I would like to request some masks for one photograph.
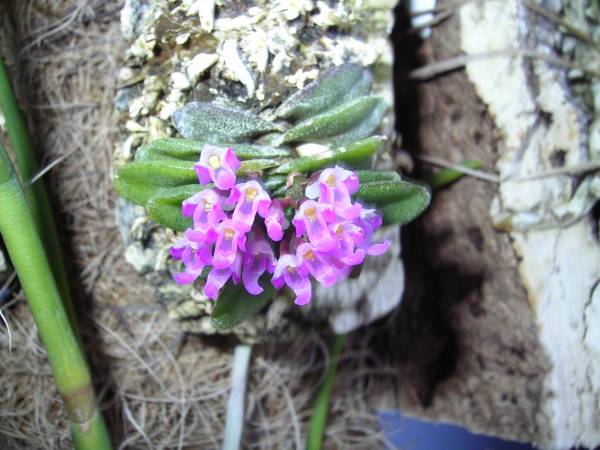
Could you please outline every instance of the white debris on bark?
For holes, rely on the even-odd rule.
[[[600,248],[591,215],[576,221],[557,221],[556,210],[574,197],[576,185],[571,177],[564,175],[526,181],[522,179],[553,169],[552,156],[559,152],[564,156],[564,167],[589,162],[589,154],[585,115],[571,95],[563,73],[540,59],[523,58],[522,51],[543,55],[552,55],[551,49],[531,37],[545,30],[531,30],[527,11],[515,0],[500,2],[473,2],[463,7],[460,12],[463,51],[468,55],[502,51],[508,55],[473,60],[466,65],[467,74],[490,113],[502,136],[497,167],[501,180],[498,196],[491,210],[494,223],[510,232],[515,252],[521,257],[520,269],[521,281],[527,289],[532,309],[537,318],[539,339],[554,365],[543,384],[545,392],[538,415],[539,443],[542,447],[560,449],[581,446],[594,447],[600,443],[600,349],[598,344],[600,333],[600,288]]]

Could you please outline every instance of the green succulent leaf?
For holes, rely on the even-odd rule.
[[[379,136],[373,136],[354,143],[331,150],[326,151],[320,154],[316,155],[298,158],[284,163],[272,171],[273,174],[287,174],[292,172],[309,173],[322,168],[339,162],[343,162],[351,165],[355,165],[368,160],[380,150],[382,144],[385,140],[385,137]]]
[[[170,160],[157,160],[155,161],[135,161],[125,165],[117,173],[114,180],[114,186],[120,196],[134,203],[145,206],[150,197],[156,193],[159,189],[197,183],[197,176],[191,163],[186,161]]]
[[[268,122],[249,112],[214,105],[210,103],[198,102],[192,102],[185,105],[173,114],[173,123],[178,132],[185,138],[193,140],[214,143],[234,143],[279,129],[275,124]]]
[[[310,83],[303,89],[294,94],[282,103],[275,113],[277,117],[295,120],[303,120],[355,98],[369,94],[372,84],[372,75],[368,70],[358,65],[350,63],[346,63],[331,69],[324,73],[322,77]]]
[[[401,177],[397,172],[393,171],[362,170],[356,171],[360,183],[367,183],[375,181],[401,181]]]
[[[364,138],[372,134],[378,127],[388,107],[386,101],[380,96],[363,96],[342,104],[334,108],[300,122],[282,135],[282,143],[299,142],[319,142],[331,145],[344,145]]]
[[[189,161],[197,161],[205,143],[181,138],[162,138],[151,142],[137,149],[135,156],[135,161],[148,161],[170,159]]]
[[[165,138],[156,140],[139,148],[136,152],[135,157],[135,161],[161,160],[166,159],[174,159],[188,161],[198,161],[202,150],[206,142],[195,141],[187,139],[177,138]],[[220,144],[223,146],[231,147],[236,155],[241,160],[264,159],[290,156],[290,149],[262,145],[239,143],[237,144]]]
[[[270,159],[290,156],[290,149],[283,147],[276,147],[264,145],[252,144],[233,144],[229,147],[232,147],[234,152],[239,159],[243,161],[245,160],[260,159]]]
[[[191,218],[184,217],[181,212],[181,206],[183,201],[191,197],[202,190],[208,187],[212,187],[212,185],[207,185],[203,186],[196,184],[191,184],[172,188],[163,188],[154,193],[149,199],[146,205],[148,215],[151,219],[160,224],[176,231],[183,231],[190,227],[192,223]]]
[[[259,283],[263,288],[263,292],[258,295],[251,295],[244,289],[243,284],[234,285],[230,282],[224,287],[217,300],[211,316],[211,322],[217,330],[227,330],[232,328],[258,313],[273,297],[275,293],[275,289],[269,281],[268,276],[264,275],[260,278]]]
[[[242,161],[238,170],[237,171],[237,176],[246,176],[252,174],[261,173],[263,170],[275,167],[279,164],[277,161],[270,159],[252,159],[254,160]]]
[[[366,203],[376,205],[382,212],[384,225],[398,224],[403,225],[413,220],[417,217],[426,209],[429,204],[431,199],[431,195],[428,188],[424,186],[403,181],[374,181],[361,184],[358,191],[355,196]]]
[[[275,191],[277,189],[285,184],[287,180],[287,177],[283,175],[275,175],[267,178],[263,183],[264,187],[271,192]]]

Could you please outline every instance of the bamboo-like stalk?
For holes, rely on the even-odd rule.
[[[25,195],[35,224],[50,261],[50,264],[73,329],[77,330],[75,315],[62,253],[50,204],[43,180],[38,180],[33,185],[29,183],[38,170],[38,163],[27,130],[25,123],[13,91],[3,59],[0,55],[0,109],[4,115],[7,131],[14,153],[16,165],[24,185]]]
[[[55,381],[65,403],[75,447],[79,450],[97,449],[102,450],[111,448],[107,430],[95,400],[89,368],[65,309],[42,242],[14,168],[3,145],[0,142],[0,231],[28,301],[41,338],[46,348]]]
[[[347,335],[335,335],[331,347],[331,358],[329,364],[326,369],[326,373],[315,399],[312,415],[309,424],[307,443],[306,450],[321,450],[322,446],[331,395],[335,381],[337,369],[341,352],[346,340]]]

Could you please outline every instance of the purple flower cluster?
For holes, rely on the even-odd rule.
[[[308,184],[305,191],[306,199],[299,204],[292,222],[294,230],[286,233],[290,226],[284,215],[284,202],[270,197],[257,180],[250,180],[237,183],[236,171],[241,164],[231,148],[222,148],[206,145],[203,150],[199,162],[194,166],[201,184],[213,183],[214,187],[205,189],[182,203],[182,215],[193,218],[193,228],[188,229],[183,237],[171,250],[171,256],[184,262],[185,270],[173,276],[178,283],[185,284],[194,282],[206,268],[211,267],[203,291],[208,298],[217,299],[220,290],[230,278],[235,285],[241,281],[249,294],[258,295],[264,290],[257,281],[265,273],[272,274],[272,284],[279,289],[286,285],[296,293],[295,304],[304,305],[310,302],[312,291],[310,277],[328,287],[349,276],[353,267],[361,264],[367,255],[380,255],[389,248],[390,242],[372,243],[373,232],[381,226],[382,220],[375,210],[364,208],[361,204],[352,202],[351,196],[358,190],[359,182],[355,173],[339,167],[323,170],[316,179]],[[274,248],[278,248],[279,255],[276,259]]]

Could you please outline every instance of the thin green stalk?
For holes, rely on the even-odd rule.
[[[330,399],[334,384],[341,351],[346,341],[347,335],[335,335],[331,345],[331,358],[322,383],[317,394],[314,404],[313,411],[309,424],[307,444],[307,450],[321,450],[322,446]]]
[[[445,187],[464,176],[466,173],[450,168],[446,168],[435,172],[425,182],[434,189],[438,189]],[[466,168],[475,170],[481,168],[481,163],[476,160],[464,160],[457,164]]]
[[[46,349],[56,384],[65,404],[75,446],[79,450],[107,450],[111,448],[107,430],[98,409],[94,395],[90,372],[84,355],[66,312],[43,245],[14,168],[3,146],[0,142],[0,232],[27,298],[40,335]]]
[[[8,134],[14,153],[17,168],[25,187],[25,193],[33,219],[49,258],[52,270],[71,323],[73,328],[77,331],[74,309],[70,293],[67,275],[65,270],[63,258],[47,193],[42,178],[33,184],[28,184],[38,170],[38,165],[22,114],[19,109],[18,103],[13,92],[8,74],[2,57],[0,57],[0,109],[4,116]]]

